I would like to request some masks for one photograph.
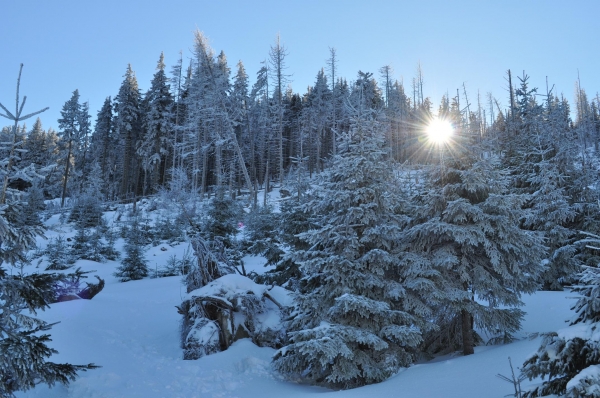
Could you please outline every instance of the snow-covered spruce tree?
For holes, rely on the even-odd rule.
[[[298,262],[295,258],[294,252],[301,250],[306,250],[310,247],[307,242],[299,238],[298,235],[310,229],[310,214],[306,212],[307,209],[303,207],[304,197],[298,201],[297,197],[292,197],[288,200],[280,202],[280,212],[277,218],[278,223],[278,227],[274,228],[272,223],[269,240],[271,239],[265,247],[268,250],[262,254],[267,258],[267,265],[274,265],[275,268],[263,274],[255,276],[254,279],[260,283],[275,284],[297,292],[301,290],[301,286],[300,282],[302,275]],[[262,224],[266,231],[269,223]],[[253,241],[249,236],[248,241]]]
[[[128,199],[137,194],[139,190],[138,182],[139,170],[139,159],[136,153],[136,149],[140,134],[141,126],[140,94],[137,79],[129,63],[120,88],[119,92],[113,103],[115,114],[113,114],[114,130],[115,140],[118,141],[117,150],[115,154],[116,161],[115,182],[120,182],[120,187],[115,193],[122,199]]]
[[[142,136],[137,144],[137,154],[140,158],[145,175],[144,193],[156,193],[164,182],[167,164],[168,143],[171,138],[173,126],[172,120],[172,113],[173,101],[165,72],[164,55],[161,53],[156,72],[151,83],[151,87],[144,97],[143,104],[146,111],[142,118],[143,122]]]
[[[564,395],[570,398],[600,398],[600,272],[598,268],[587,267],[579,276],[578,283],[573,287],[572,291],[581,295],[574,307],[576,315],[569,327],[545,335],[541,345],[537,352],[526,360],[521,371],[523,375],[531,380],[538,377],[549,378],[536,387],[524,393],[524,398],[545,396],[553,394]]]
[[[245,251],[254,255],[261,255],[265,257],[267,261],[266,266],[276,264],[279,260],[283,252],[279,247],[280,243],[278,239],[278,231],[276,227],[279,223],[279,213],[274,213],[271,205],[255,207],[247,216],[245,221],[244,240]]]
[[[102,184],[101,189],[102,199],[115,197],[109,193],[115,192],[115,187],[109,185],[110,180],[114,180],[114,171],[117,161],[116,150],[118,146],[113,124],[112,107],[111,98],[107,96],[102,107],[98,112],[94,130],[91,138],[90,149],[91,161],[98,164],[100,169],[99,177]]]
[[[42,232],[40,225],[25,225],[23,211],[24,203],[20,197],[20,193],[7,187],[12,178],[21,178],[29,181],[36,177],[31,168],[17,169],[14,162],[17,151],[16,139],[19,122],[43,111],[36,112],[29,115],[21,115],[25,98],[19,107],[19,88],[22,65],[17,82],[17,106],[14,115],[0,103],[0,107],[5,112],[0,115],[14,121],[12,142],[8,143],[8,157],[0,160],[0,176],[3,182],[0,192],[0,352],[0,396],[4,398],[13,397],[15,392],[28,390],[41,383],[52,385],[59,383],[67,384],[75,379],[79,370],[85,370],[95,368],[93,364],[85,365],[57,364],[46,360],[57,351],[47,346],[51,336],[46,333],[53,325],[34,317],[37,310],[46,309],[53,296],[53,285],[62,276],[49,274],[12,275],[3,267],[4,263],[13,266],[20,261],[26,261],[26,252],[35,246],[35,237]]]
[[[94,161],[89,168],[91,172],[88,179],[81,185],[78,197],[73,200],[73,206],[68,219],[69,222],[74,222],[78,228],[105,227],[105,221],[103,218],[103,212],[101,200],[102,195],[101,190],[103,184],[100,173],[100,166]]]
[[[127,229],[127,233],[125,237],[126,242],[125,249],[126,253],[125,257],[121,262],[121,266],[117,267],[117,271],[113,274],[119,278],[121,282],[126,282],[132,280],[137,280],[142,279],[147,276],[149,271],[147,266],[147,262],[144,257],[143,246],[144,246],[142,233],[141,232],[140,221],[137,217],[130,221],[132,222]]]
[[[30,182],[33,184],[29,188],[24,198],[26,202],[24,209],[24,223],[28,225],[39,225],[42,223],[41,214],[46,207],[44,200],[43,192],[41,187],[42,183],[42,178],[37,178]]]
[[[224,187],[218,187],[215,195],[211,200],[208,206],[207,212],[207,217],[203,225],[203,233],[207,240],[221,240],[226,249],[232,248],[233,244],[232,239],[237,232],[237,224],[242,216],[241,206],[225,193]]]
[[[274,357],[274,366],[279,372],[288,377],[323,386],[346,389],[382,381],[413,361],[413,351],[421,340],[420,320],[406,311],[410,308],[406,284],[420,276],[418,270],[411,274],[401,267],[396,245],[408,220],[398,212],[404,200],[399,192],[386,152],[382,135],[375,117],[362,105],[358,103],[352,130],[340,145],[332,167],[324,172],[322,181],[308,199],[305,207],[315,214],[312,220],[315,228],[299,235],[311,248],[296,253],[304,277],[302,281],[304,294],[298,296],[296,302],[296,314],[290,325],[290,344],[278,351]]]
[[[581,172],[574,165],[578,150],[574,144],[576,140],[569,121],[568,110],[549,93],[545,107],[537,103],[535,97],[537,89],[530,89],[528,83],[529,76],[525,75],[520,80],[520,86],[516,91],[516,106],[507,122],[505,132],[501,136],[502,149],[505,153],[502,160],[512,176],[511,191],[529,195],[524,207],[528,210],[523,219],[523,226],[529,230],[543,232],[545,245],[548,249],[544,262],[545,266],[541,276],[544,290],[562,290],[564,284],[571,282],[571,278],[579,272],[579,266],[576,254],[579,249],[572,243],[577,239],[574,224],[580,210],[573,197],[573,183]]]
[[[71,249],[65,238],[62,236],[56,236],[50,240],[44,252],[47,257],[48,263],[46,270],[63,270],[71,267],[76,260],[70,253]]]
[[[81,107],[79,100],[80,96],[78,90],[74,90],[71,99],[64,104],[61,113],[61,119],[58,120],[59,124],[61,141],[61,165],[64,171],[62,181],[61,207],[64,206],[65,200],[67,193],[68,184],[73,174],[74,154],[79,151],[77,139],[79,132],[79,126]]]
[[[506,175],[500,170],[498,159],[489,152],[484,157],[473,142],[456,146],[441,165],[433,167],[416,202],[415,215],[412,226],[403,233],[403,242],[408,253],[404,258],[409,269],[429,268],[440,273],[435,278],[443,288],[436,301],[438,334],[445,339],[440,347],[437,337],[426,336],[426,343],[438,346],[424,348],[436,351],[461,348],[465,355],[473,354],[476,336],[474,327],[492,334],[492,336],[510,338],[511,334],[519,329],[522,316],[520,294],[534,292],[538,285],[543,249],[542,238],[534,232],[522,229],[519,224],[523,216],[522,207],[526,199],[523,195],[509,193]]]

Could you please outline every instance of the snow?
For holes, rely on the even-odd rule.
[[[598,327],[598,323],[579,323],[563,329],[559,329],[557,332],[558,337],[562,339],[568,340],[572,340],[576,338],[587,340],[600,341],[600,330]]]
[[[18,397],[37,398],[198,397],[249,397],[386,397],[390,396],[464,398],[503,397],[513,392],[512,385],[498,378],[497,374],[510,375],[508,356],[515,367],[519,367],[527,357],[536,352],[541,342],[541,337],[530,338],[538,333],[561,330],[565,334],[569,329],[565,321],[572,317],[573,294],[566,292],[541,292],[523,297],[526,314],[518,341],[506,345],[476,347],[475,354],[467,357],[449,355],[430,362],[416,364],[381,383],[348,391],[335,391],[287,382],[271,369],[271,359],[275,349],[257,347],[248,339],[238,340],[227,351],[207,356],[195,361],[184,361],[180,341],[180,315],[175,307],[188,297],[180,276],[132,281],[121,284],[112,274],[120,262],[114,260],[103,264],[80,260],[74,266],[93,271],[107,281],[104,290],[91,300],[78,300],[53,304],[38,316],[49,322],[60,322],[52,328],[50,346],[60,351],[51,360],[76,364],[94,363],[102,368],[80,373],[79,379],[67,387],[58,385],[51,389],[43,384],[27,392],[16,393]],[[216,293],[222,288],[261,294],[266,290],[276,300],[285,306],[291,303],[291,296],[283,288],[259,285],[241,275],[229,275],[189,294],[206,295]],[[171,246],[164,243],[147,251],[146,256],[152,268],[163,266],[171,256],[182,257],[188,249],[188,243]],[[70,235],[71,230],[61,225],[57,215],[47,220],[47,238]],[[264,259],[246,257],[246,265],[255,264],[264,271]],[[584,378],[600,371],[597,367],[584,370],[579,377]],[[541,380],[523,381],[523,388],[537,384]],[[122,247],[122,240],[117,240],[117,248]],[[40,240],[42,248],[48,241]]]
[[[186,294],[180,276],[120,283],[114,278],[109,279],[104,290],[92,300],[80,300],[54,304],[39,316],[50,322],[61,321],[51,331],[53,340],[51,346],[60,351],[53,360],[81,364],[92,362],[103,367],[83,373],[67,388],[60,385],[50,389],[43,385],[17,396],[22,397],[54,398],[75,397],[278,397],[307,397],[324,395],[335,397],[395,396],[402,390],[402,397],[447,397],[476,398],[496,396],[501,397],[511,393],[512,386],[496,377],[497,373],[509,375],[508,356],[517,367],[540,346],[540,338],[522,340],[503,346],[477,347],[475,355],[464,357],[449,357],[435,362],[415,365],[382,383],[353,390],[338,392],[286,382],[271,370],[270,360],[275,350],[256,346],[246,339],[238,341],[227,351],[192,361],[182,361],[179,326],[180,316],[174,307],[181,303]],[[564,292],[542,292],[523,298],[528,312],[523,326],[528,333],[543,332],[565,328],[564,320],[572,316],[569,307],[573,301],[564,299],[572,294]],[[262,291],[263,287],[238,275],[230,275],[225,278],[228,285],[236,288]],[[112,264],[101,264],[90,262],[77,262],[84,269],[112,268]],[[157,251],[156,255],[168,256],[165,252]]]
[[[595,380],[600,380],[600,365],[592,365],[584,369],[568,382],[566,387],[567,391],[573,388],[576,388],[580,383],[585,384],[586,379]],[[596,384],[592,384],[586,388],[586,392],[589,396],[593,396],[593,394],[600,394],[600,386]]]
[[[273,269],[276,267],[273,265],[265,267],[267,261],[264,257],[260,256],[247,255],[241,258],[244,264],[244,268],[247,274],[254,272],[258,274],[262,274],[269,270]]]
[[[193,297],[218,297],[220,293],[225,292],[225,298],[232,298],[236,295],[251,292],[260,298],[266,292],[280,304],[284,306],[288,306],[292,304],[292,299],[290,294],[284,289],[278,286],[271,287],[258,284],[244,276],[236,274],[229,274],[218,279],[201,288],[191,291],[184,299],[189,299]]]

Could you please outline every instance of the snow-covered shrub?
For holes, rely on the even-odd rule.
[[[221,277],[200,288],[191,291],[178,309],[183,316],[181,331],[182,347],[184,351],[184,359],[197,359],[203,356],[225,350],[235,341],[242,338],[249,338],[257,345],[279,348],[286,343],[286,335],[282,320],[290,313],[288,309],[291,301],[288,291],[277,286],[273,287],[257,284],[248,278],[240,275],[230,274]]]
[[[600,270],[596,268],[587,268],[580,275],[578,283],[572,290],[581,296],[573,308],[576,312],[575,318],[567,328],[550,333],[545,336],[540,347],[536,353],[526,360],[521,372],[530,379],[538,377],[548,377],[547,381],[525,393],[524,397],[538,397],[552,394],[563,395],[572,398],[594,397],[600,398]]]

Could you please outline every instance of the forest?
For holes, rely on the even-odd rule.
[[[2,101],[0,115],[13,122],[0,131],[0,330],[2,397],[11,397],[38,384],[70,383],[81,370],[93,372],[97,365],[56,364],[47,360],[55,351],[48,347],[51,324],[36,319],[36,311],[67,297],[90,299],[102,290],[105,280],[85,284],[85,272],[72,270],[78,258],[102,262],[122,259],[114,274],[123,282],[153,277],[183,276],[188,294],[180,304],[182,358],[193,359],[225,350],[237,339],[250,338],[256,345],[277,348],[271,366],[288,380],[335,389],[349,389],[384,381],[415,361],[455,352],[471,355],[477,345],[511,343],[523,320],[522,295],[573,288],[581,296],[574,307],[579,334],[547,334],[539,349],[522,367],[523,380],[547,376],[540,386],[514,396],[533,397],[552,394],[600,398],[600,342],[596,332],[600,321],[599,224],[600,98],[591,98],[578,83],[572,105],[548,83],[544,88],[531,87],[527,73],[506,72],[506,98],[468,94],[467,86],[445,95],[437,106],[425,95],[422,67],[406,88],[387,65],[374,73],[361,71],[353,78],[338,76],[338,61],[334,47],[306,93],[294,93],[289,86],[288,49],[277,40],[252,83],[241,61],[232,69],[223,51],[216,54],[201,31],[195,34],[193,60],[187,66],[181,57],[169,71],[161,53],[148,92],[140,92],[134,69],[128,65],[117,94],[106,98],[93,124],[89,109],[76,89],[62,108],[58,131],[42,127],[43,110],[24,115],[18,89],[16,112]],[[194,255],[152,271],[144,259],[144,249],[162,242],[190,242]],[[36,248],[36,238],[44,233],[44,222],[56,213],[77,232],[71,241],[57,237],[43,250]],[[271,270],[263,273],[245,272],[243,255],[263,256]],[[123,212],[119,228],[109,227],[102,215],[110,211]],[[27,271],[27,265],[45,255],[46,270]],[[268,197],[276,189],[283,199],[274,206]],[[126,242],[122,254],[114,247],[117,238]],[[433,136],[441,127],[448,129],[443,138]],[[269,313],[277,314],[277,324],[269,323]],[[0,101],[13,95],[1,92]],[[25,121],[37,118],[30,128]]]

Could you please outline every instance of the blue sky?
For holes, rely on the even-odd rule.
[[[377,74],[380,67],[389,64],[408,90],[420,61],[424,76],[424,95],[431,97],[437,109],[440,97],[448,91],[452,96],[465,83],[471,103],[475,104],[478,90],[484,99],[489,91],[505,105],[507,94],[506,70],[511,69],[516,76],[525,70],[531,77],[531,83],[545,93],[545,78],[572,102],[577,73],[590,98],[600,90],[600,53],[598,49],[600,1],[536,1],[532,0],[512,1],[446,1],[322,0],[284,1],[198,0],[194,1],[116,0],[19,0],[2,2],[0,32],[0,101],[12,110],[14,106],[14,90],[20,62],[24,63],[21,93],[28,96],[26,114],[47,106],[51,109],[42,115],[43,126],[57,128],[61,108],[75,89],[79,89],[82,101],[89,101],[93,121],[106,96],[116,96],[128,63],[132,64],[143,92],[148,88],[162,50],[169,70],[183,51],[185,61],[189,59],[193,45],[193,30],[199,29],[209,36],[213,49],[226,52],[231,69],[241,58],[253,82],[261,61],[265,59],[278,33],[289,54],[286,60],[293,90],[302,93],[312,84],[319,69],[325,66],[330,47],[336,47],[339,63],[339,75],[353,81],[359,69]],[[0,125],[11,124],[3,118]]]

